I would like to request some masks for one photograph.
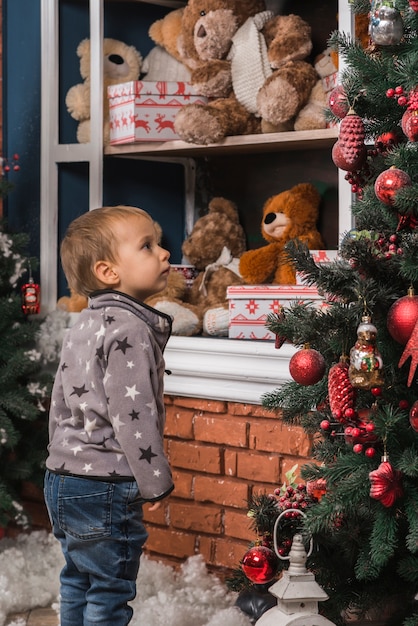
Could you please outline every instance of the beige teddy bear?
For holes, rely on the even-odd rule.
[[[107,86],[139,79],[142,65],[142,56],[134,46],[130,46],[121,41],[105,37],[103,41],[103,105],[104,129],[103,140],[106,145],[109,141],[109,105],[107,93]],[[85,39],[77,46],[77,54],[80,59],[80,73],[84,82],[73,86],[67,92],[65,101],[68,111],[73,118],[79,122],[77,130],[77,141],[81,143],[88,143],[90,139],[90,120],[91,116],[90,105],[90,39]]]

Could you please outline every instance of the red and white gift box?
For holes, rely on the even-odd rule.
[[[265,325],[269,314],[279,314],[282,308],[289,307],[292,302],[311,303],[316,307],[324,307],[328,306],[326,302],[315,287],[300,285],[241,285],[227,287],[227,298],[229,302],[229,338],[238,339],[267,340],[275,340],[275,335]]]
[[[174,121],[177,113],[183,105],[192,103],[201,104],[206,104],[208,99],[197,94],[189,83],[183,82],[151,81],[132,81],[108,87],[110,138],[110,145],[138,142],[161,141],[175,140],[179,138],[174,129]]]

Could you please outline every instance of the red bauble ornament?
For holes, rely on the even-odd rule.
[[[409,4],[413,11],[418,12],[418,0],[409,0]]]
[[[293,355],[289,363],[289,370],[292,377],[299,384],[307,386],[315,384],[324,377],[325,369],[325,361],[323,356],[317,351],[306,347]]]
[[[394,469],[388,460],[384,460],[375,471],[370,471],[369,476],[371,482],[370,497],[379,501],[386,507],[391,507],[399,497],[403,496],[403,490],[401,482],[402,475],[400,471]]]
[[[348,357],[341,357],[340,361],[331,367],[328,374],[328,391],[330,410],[334,418],[343,423],[349,417],[349,413],[347,413],[350,409],[354,410],[356,395],[356,391],[350,381],[348,372],[349,366]]]
[[[410,387],[414,379],[415,373],[418,366],[418,321],[417,321],[405,347],[405,348],[399,362],[398,366],[400,369],[411,356],[410,368],[408,377],[407,386]]]
[[[408,111],[410,114],[407,116],[403,125],[403,130],[409,141],[414,142],[418,141],[418,113],[417,109],[412,111]]]
[[[386,205],[393,205],[397,190],[398,192],[401,188],[412,185],[411,179],[407,173],[393,166],[390,168],[382,172],[376,179],[374,187],[377,198]]]
[[[337,118],[343,119],[347,114],[350,108],[348,103],[346,94],[344,89],[342,85],[337,85],[331,92],[329,96],[328,104],[331,111]]]
[[[410,423],[412,427],[415,432],[418,432],[418,401],[416,401],[412,406],[409,413],[409,417]]]
[[[402,297],[393,304],[388,311],[387,322],[387,328],[392,338],[400,344],[405,345],[410,337],[418,319],[418,296],[414,295],[414,291],[411,287],[408,291],[408,295]]]
[[[255,584],[264,584],[273,580],[277,572],[278,566],[278,560],[275,552],[266,546],[256,545],[249,549],[243,558],[241,567],[248,579]]]

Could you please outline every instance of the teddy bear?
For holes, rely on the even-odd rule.
[[[76,293],[72,290],[70,290],[70,296],[63,296],[58,299],[57,304],[57,309],[69,312],[70,313],[78,313],[82,310],[88,306],[88,299],[84,296],[80,295]]]
[[[190,69],[182,62],[177,45],[177,40],[180,33],[183,8],[178,8],[170,12],[160,19],[151,24],[148,32],[150,39],[156,44],[146,56],[143,61],[142,68],[142,79],[146,81],[177,81],[190,82]]]
[[[296,284],[296,279],[295,269],[285,250],[286,243],[293,239],[298,239],[310,249],[324,249],[322,238],[316,227],[321,197],[317,189],[310,183],[299,183],[293,187],[269,198],[264,204],[261,225],[261,232],[268,245],[257,249],[244,252],[240,259],[239,266],[240,273],[246,284]]]
[[[103,112],[104,122],[103,141],[105,145],[109,142],[109,104],[107,94],[107,86],[137,80],[140,76],[142,64],[142,57],[136,48],[121,41],[106,37],[103,41]],[[65,100],[67,109],[71,116],[79,122],[77,130],[77,141],[81,143],[88,143],[90,139],[90,120],[91,116],[90,105],[90,39],[85,39],[77,46],[77,54],[80,59],[80,72],[83,82],[73,86],[68,90]]]
[[[180,108],[175,120],[175,130],[182,139],[191,143],[207,144],[220,141],[226,136],[266,132],[276,132],[293,129],[293,122],[300,109],[307,103],[312,89],[319,77],[313,65],[306,60],[312,50],[311,29],[308,23],[296,15],[275,15],[267,9],[263,0],[189,0],[183,11],[181,33],[178,40],[178,46],[182,60],[191,70],[191,81],[196,91],[210,99],[207,105],[188,104]]]
[[[202,316],[198,307],[187,302],[187,292],[190,288],[187,285],[185,277],[178,271],[171,270],[168,279],[166,289],[145,300],[146,304],[172,317],[172,335],[191,336],[200,334],[202,330]]]

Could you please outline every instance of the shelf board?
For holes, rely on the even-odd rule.
[[[135,2],[149,4],[167,7],[173,9],[186,6],[187,0],[129,0]],[[119,2],[126,2],[126,0],[108,0],[106,1]]]
[[[294,131],[278,133],[233,136],[225,138],[222,142],[206,145],[191,144],[180,140],[161,142],[140,142],[117,145],[109,145],[105,147],[105,155],[127,157],[131,158],[147,156],[179,156],[196,157],[203,156],[253,153],[276,152],[291,150],[330,148],[338,137],[338,128],[333,128],[326,129],[305,131]]]

